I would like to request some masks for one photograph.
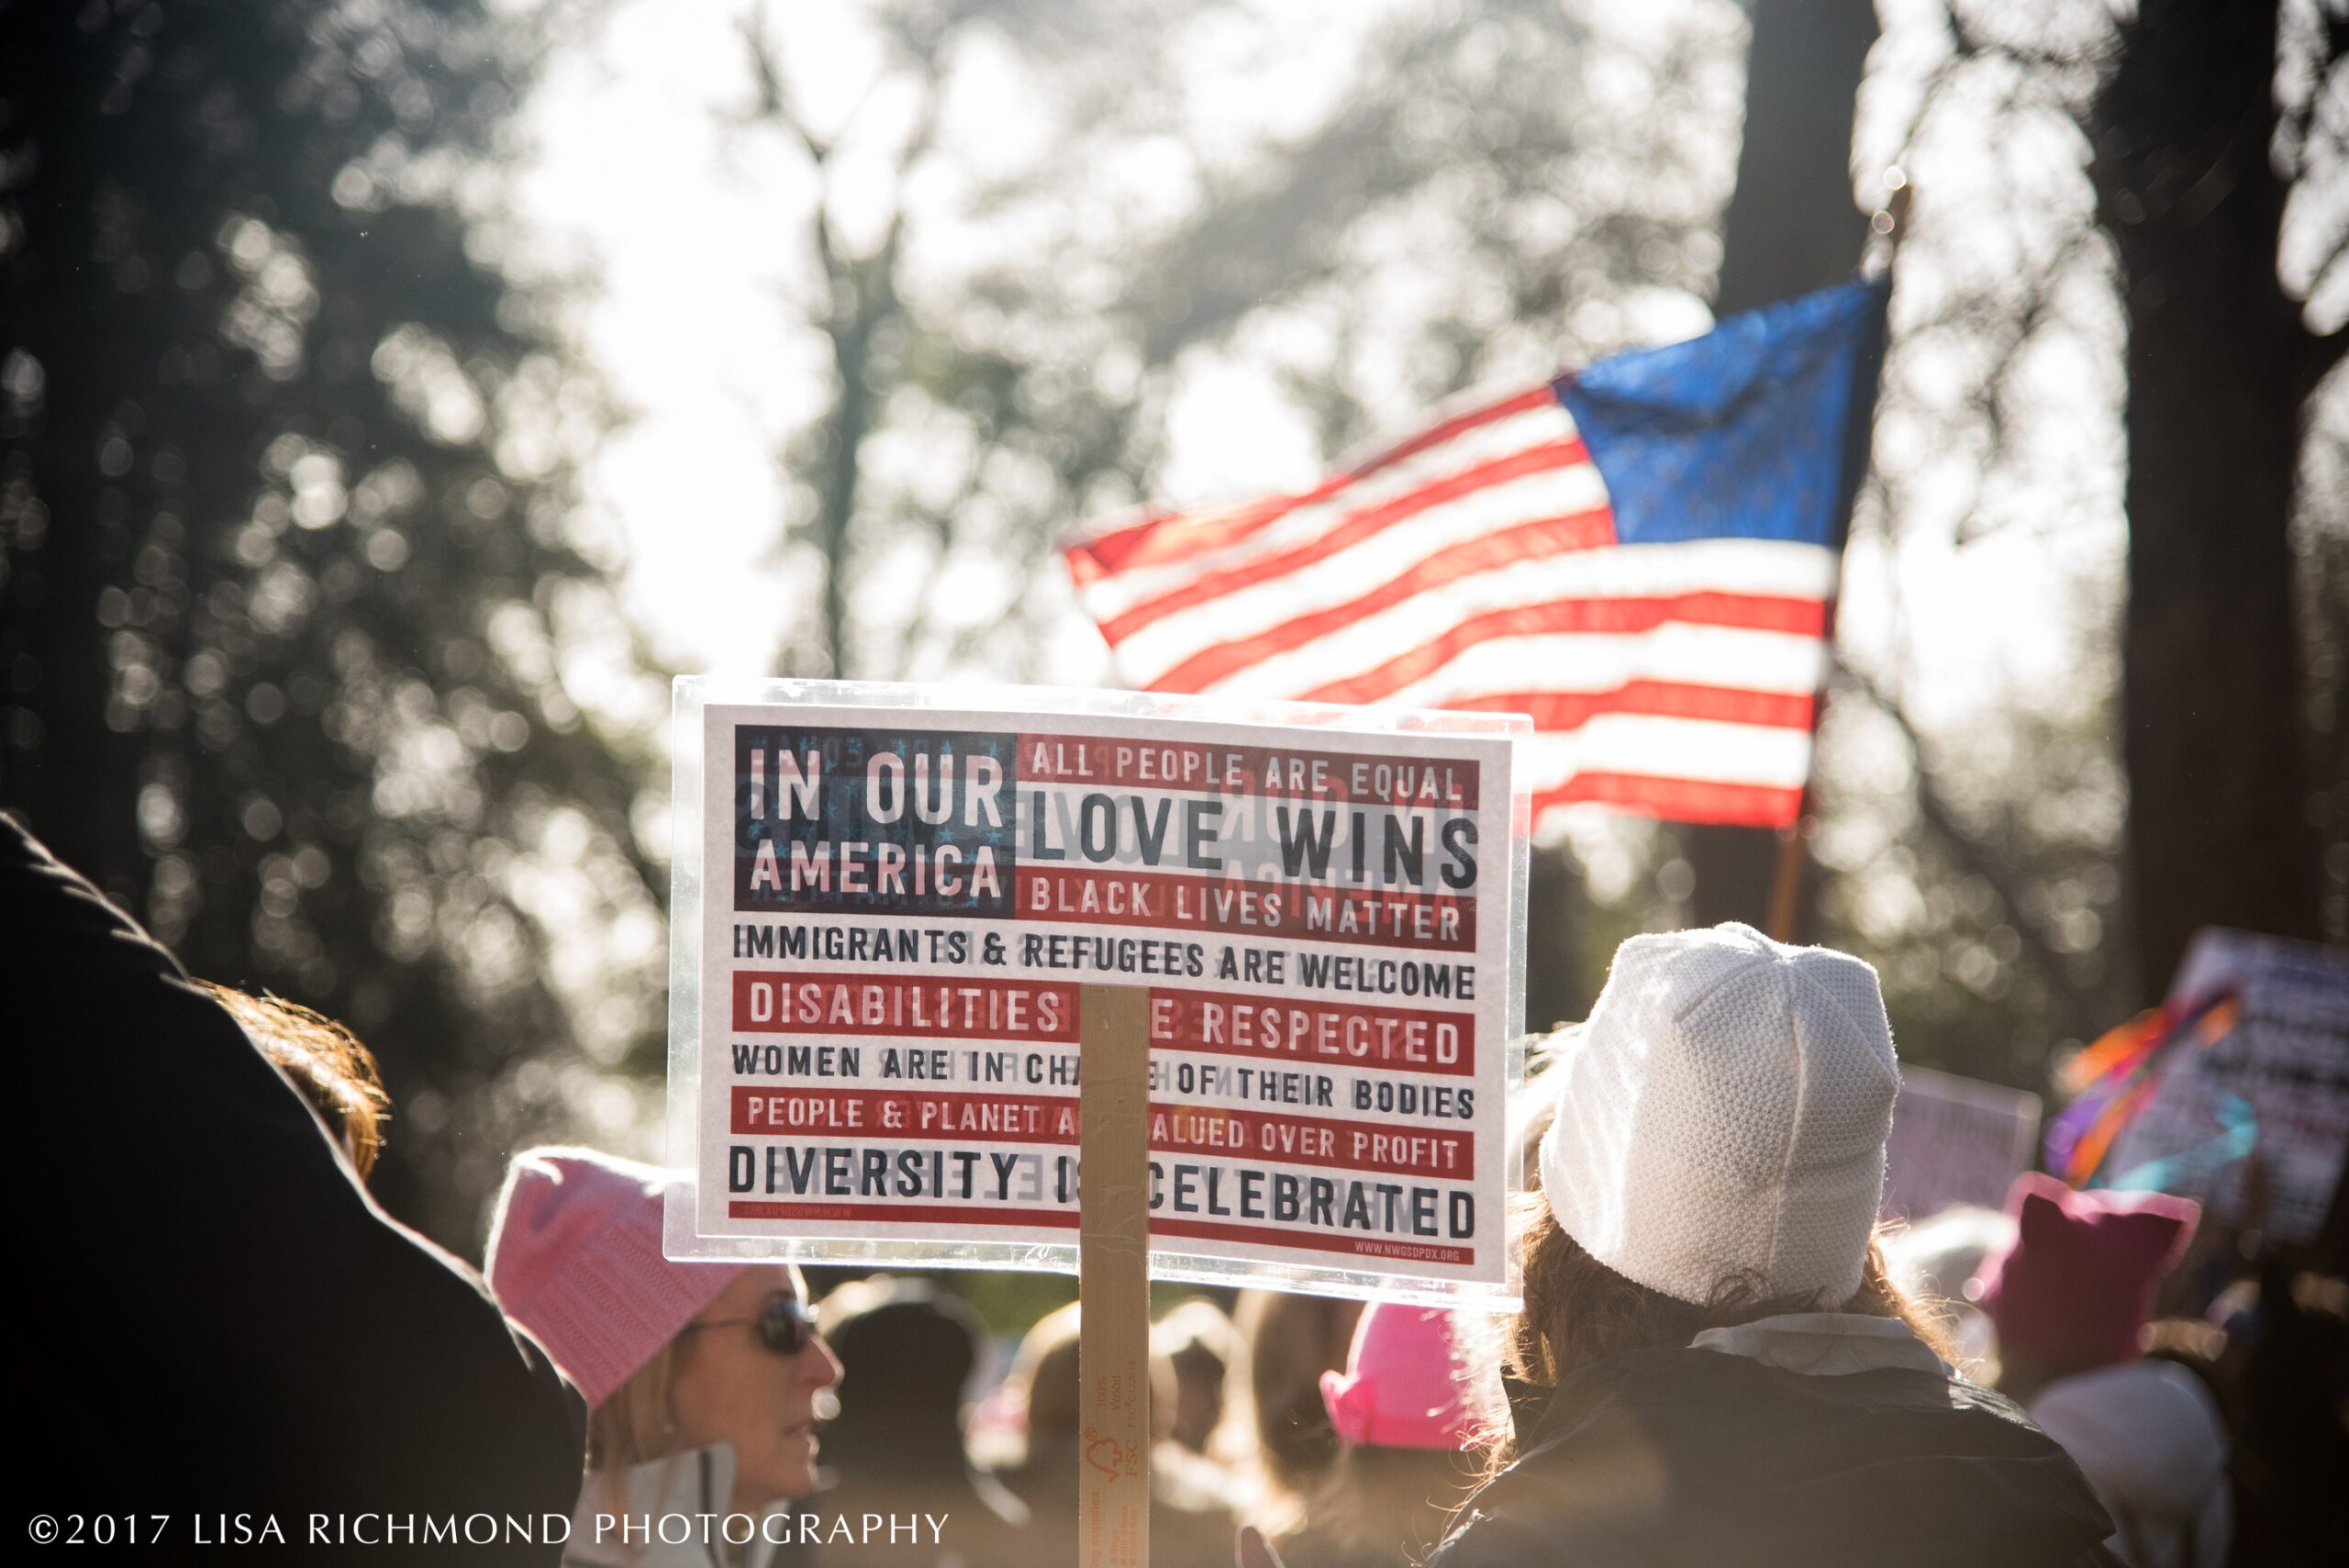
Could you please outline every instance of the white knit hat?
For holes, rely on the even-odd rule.
[[[1818,1293],[1823,1306],[1839,1307],[1857,1290],[1885,1178],[1885,1147],[1898,1076],[1876,973],[1865,962],[1831,950],[1784,946],[1741,924],[1709,929],[1633,937],[1621,944],[1591,1017],[1552,1069],[1559,1112],[1541,1148],[1541,1184],[1560,1227],[1598,1261],[1639,1284],[1686,1302],[1704,1305],[1725,1278],[1749,1276],[1765,1297]]]

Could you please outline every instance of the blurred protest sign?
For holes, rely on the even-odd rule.
[[[2258,1224],[2281,1240],[2314,1240],[2337,1191],[2349,1145],[2349,957],[2314,944],[2208,928],[2191,944],[2163,1006],[2111,1031],[2075,1060],[2064,1076],[2073,1101],[2048,1124],[2047,1167],[2076,1185],[2158,1189],[2198,1197],[2229,1225]],[[2244,1176],[2254,1151],[2265,1174],[2263,1212],[2246,1212]]]
[[[1527,803],[1511,764],[1525,719],[1096,693],[679,681],[670,1081],[673,1148],[697,1170],[697,1195],[669,1213],[670,1253],[1065,1270],[1077,1265],[1081,987],[1128,985],[1147,995],[1150,1272],[1157,1277],[1442,1299],[1507,1291],[1505,1101],[1516,1072]]]
[[[2178,1017],[2215,1013],[2225,1027],[2177,1031],[2188,1037],[2154,1064],[2143,1104],[2115,1132],[2098,1167],[2093,1185],[2157,1188],[2199,1198],[2228,1224],[2257,1223],[2280,1240],[2314,1240],[2338,1186],[2349,1144],[2349,956],[2316,944],[2213,928],[2198,933],[2171,987],[2168,1007]],[[2245,1155],[2254,1150],[2266,1175],[2266,1211],[2254,1216],[2243,1211]]]
[[[1955,1203],[2000,1207],[2015,1177],[2032,1166],[2042,1106],[2035,1095],[1923,1068],[1903,1067],[1887,1149],[1887,1182],[1882,1211],[1887,1218],[1923,1219]]]

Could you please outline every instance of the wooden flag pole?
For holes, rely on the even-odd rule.
[[[1774,940],[1796,942],[1800,921],[1800,897],[1808,860],[1808,841],[1802,824],[1809,808],[1809,787],[1806,784],[1794,825],[1781,831],[1765,930]],[[1873,238],[1863,259],[1863,272],[1876,277],[1888,271],[1908,229],[1915,190],[1900,167],[1887,168],[1882,177],[1886,192],[1885,205],[1871,214],[1869,226]],[[1819,726],[1816,708],[1811,728],[1814,757]],[[1869,446],[1864,437],[1860,448],[1862,462],[1866,461]],[[1819,704],[1823,708],[1825,695],[1823,683]],[[1832,634],[1831,607],[1828,636]]]
[[[1778,851],[1772,885],[1765,933],[1775,940],[1791,943],[1797,940],[1800,894],[1807,860],[1807,845],[1798,818],[1795,826],[1779,831]]]
[[[1085,985],[1079,987],[1080,1092],[1080,1295],[1079,1358],[1084,1428],[1079,1457],[1079,1562],[1085,1568],[1148,1568],[1150,1461],[1147,1144],[1148,991],[1142,987]]]

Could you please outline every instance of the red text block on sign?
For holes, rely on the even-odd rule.
[[[1414,946],[1464,952],[1475,950],[1476,937],[1475,899],[1464,895],[1323,886],[1303,882],[1247,881],[1211,875],[1022,866],[1016,873],[1016,912],[1022,919],[1093,925],[1147,926],[1387,946]]]
[[[1388,757],[1259,746],[1025,733],[1018,740],[1019,776],[1022,784],[1199,791],[1228,795],[1254,795],[1344,804],[1373,804],[1473,811],[1478,806],[1479,764],[1467,760]]]
[[[737,1086],[732,1090],[731,1129],[737,1135],[958,1138],[979,1141],[1074,1144],[1078,1134],[1077,1104],[1075,1097],[990,1093],[841,1089],[790,1089]]]
[[[730,1131],[739,1136],[861,1139],[953,1138],[974,1141],[1075,1146],[1080,1126],[1077,1101],[1070,1096],[951,1092],[736,1087],[731,1092]],[[1471,1179],[1475,1171],[1475,1140],[1473,1131],[1155,1102],[1149,1111],[1149,1143],[1154,1152],[1206,1153],[1315,1167]]]
[[[1264,1059],[1268,1058],[1472,1077],[1475,1071],[1475,1014],[1152,988],[1150,1041],[1153,1047]]]
[[[739,971],[732,978],[732,1028],[736,1032],[958,1039],[997,1039],[1074,1044],[1078,1038],[1075,986],[1028,981]]]

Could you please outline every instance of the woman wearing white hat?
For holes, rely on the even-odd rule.
[[[1959,1382],[1912,1318],[1872,1243],[1898,1072],[1875,971],[1848,954],[1781,945],[1742,926],[1633,938],[1622,945],[1592,1016],[1548,1074],[1557,1095],[1557,1118],[1540,1147],[1541,1197],[1521,1239],[1525,1307],[1513,1327],[1510,1361],[1545,1402],[1519,1413],[1515,1458],[1472,1498],[1428,1568],[1520,1568],[1552,1563],[1883,1564],[2068,1568],[2099,1562],[2109,1523],[2070,1460],[2005,1398]]]

